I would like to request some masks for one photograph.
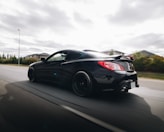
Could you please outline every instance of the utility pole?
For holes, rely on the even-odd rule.
[[[16,29],[18,30],[18,36],[19,34],[18,39],[18,67],[20,64],[20,29]]]

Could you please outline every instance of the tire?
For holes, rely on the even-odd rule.
[[[30,82],[36,82],[37,81],[34,69],[29,69],[28,73],[28,77]]]
[[[83,71],[79,71],[74,75],[72,83],[72,88],[75,94],[82,97],[90,96],[93,92],[93,85],[91,77],[85,72]]]

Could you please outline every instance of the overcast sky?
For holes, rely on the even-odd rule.
[[[164,56],[164,0],[0,0],[0,53],[11,54],[17,55],[18,51],[19,30],[20,28],[20,40],[21,56],[23,56],[34,53],[40,53],[45,52],[50,54],[59,50],[66,49],[90,49],[102,51],[113,49],[121,51],[126,53],[130,53],[141,50],[146,50]]]

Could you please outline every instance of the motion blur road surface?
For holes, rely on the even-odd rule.
[[[134,132],[164,132],[164,81],[160,80],[146,79],[140,78],[139,81],[140,87],[131,90],[126,94],[115,94],[111,92],[103,92],[99,97],[84,98],[76,96],[70,89],[66,87],[62,88],[53,84],[39,83],[32,83],[28,81],[27,74],[27,67],[16,66],[0,65],[0,132],[14,131],[19,132],[35,132],[39,131],[40,132],[67,131],[74,131],[78,132],[83,131],[92,131],[96,132],[111,131],[121,132],[125,131]]]

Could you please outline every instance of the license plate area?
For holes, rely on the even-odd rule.
[[[130,82],[130,84],[131,88],[135,88],[136,87],[135,82]]]

